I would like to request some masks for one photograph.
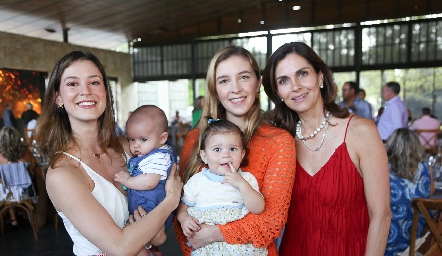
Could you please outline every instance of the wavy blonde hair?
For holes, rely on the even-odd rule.
[[[208,123],[208,119],[212,118],[219,119],[226,119],[226,110],[223,105],[219,102],[216,90],[216,69],[220,63],[234,56],[240,57],[248,61],[258,80],[260,79],[260,70],[256,60],[250,52],[243,48],[238,46],[230,45],[218,51],[212,59],[208,67],[206,82],[206,90],[205,103],[201,117],[197,126],[199,133],[199,137],[198,144],[193,149],[189,162],[184,171],[183,182],[186,183],[189,178],[199,171],[202,163],[198,157],[201,147],[201,139],[203,131],[207,128]],[[261,123],[262,122],[259,95],[258,93],[254,102],[246,117],[246,123],[244,131],[246,145],[248,146],[253,135]]]

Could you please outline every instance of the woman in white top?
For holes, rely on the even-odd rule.
[[[55,208],[63,219],[64,224],[74,243],[74,254],[79,255],[105,254],[110,255],[123,255],[148,254],[143,245],[148,243],[157,244],[164,242],[164,237],[158,241],[150,241],[164,224],[167,217],[178,205],[182,184],[177,175],[170,175],[166,185],[167,196],[160,205],[148,214],[141,207],[133,213],[128,212],[126,195],[120,184],[114,181],[114,174],[121,170],[126,170],[126,154],[116,135],[111,92],[106,74],[102,65],[94,55],[88,52],[74,51],[61,58],[52,71],[45,97],[45,105],[37,124],[36,140],[43,143],[43,149],[47,151],[51,162],[47,173],[46,182],[47,191]],[[130,218],[131,225],[126,228],[124,222],[130,214],[134,214]]]

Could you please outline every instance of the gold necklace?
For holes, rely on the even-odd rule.
[[[83,149],[85,149],[86,150],[94,156],[96,157],[101,161],[103,161],[102,157],[100,156],[104,153],[95,153],[90,150],[89,149],[82,146],[79,147],[81,147],[80,150]]]

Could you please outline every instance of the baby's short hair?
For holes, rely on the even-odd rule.
[[[167,132],[168,126],[168,121],[166,116],[163,110],[160,108],[154,105],[143,105],[139,107],[129,116],[129,117],[127,121],[129,123],[133,121],[141,122],[146,121],[155,122],[155,124],[159,126],[160,130],[163,132]]]

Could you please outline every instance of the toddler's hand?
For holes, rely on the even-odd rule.
[[[230,166],[232,172],[229,172],[224,175],[224,180],[222,181],[223,185],[225,183],[229,184],[235,188],[241,190],[241,186],[247,185],[248,184],[241,175],[237,171],[234,167],[231,162],[229,162],[229,166]]]
[[[199,231],[200,229],[199,223],[197,219],[187,214],[186,215],[186,216],[182,218],[180,223],[184,234],[187,237],[191,237],[194,233],[195,232]]]

